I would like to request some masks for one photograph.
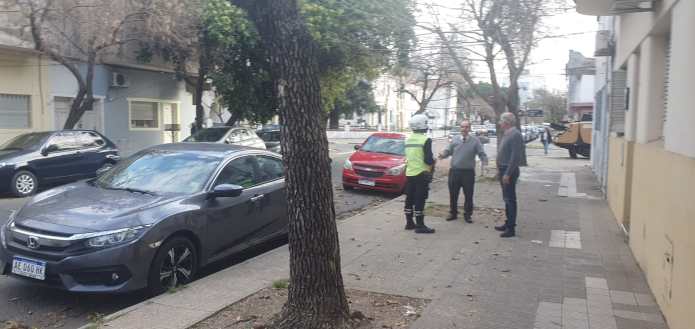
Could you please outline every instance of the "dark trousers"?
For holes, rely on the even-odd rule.
[[[514,229],[516,225],[517,211],[516,184],[518,180],[519,176],[519,169],[514,170],[510,175],[511,180],[509,184],[504,184],[502,179],[507,169],[506,167],[499,167],[499,178],[502,190],[503,198],[505,204],[505,208],[506,216],[507,220],[505,224],[507,228]]]
[[[428,194],[431,177],[430,173],[422,173],[416,176],[408,176],[407,179],[405,191],[406,195],[405,206],[404,212],[405,212],[407,222],[411,224],[414,216],[417,221],[418,226],[424,225],[424,207]]]
[[[463,189],[465,199],[464,208],[464,218],[470,219],[472,215],[474,206],[473,205],[473,199],[475,180],[475,169],[456,169],[452,168],[449,172],[448,183],[450,198],[450,213],[455,216],[458,214],[458,199],[461,189]]]

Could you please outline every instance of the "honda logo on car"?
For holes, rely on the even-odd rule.
[[[32,249],[38,249],[40,245],[39,240],[39,238],[35,236],[29,236],[27,240],[27,247],[28,247]]]

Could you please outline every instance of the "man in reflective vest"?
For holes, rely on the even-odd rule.
[[[427,116],[423,114],[416,114],[410,120],[409,126],[413,132],[408,138],[405,143],[406,167],[406,176],[407,180],[405,194],[406,192],[405,208],[406,224],[405,229],[410,230],[415,229],[415,233],[434,233],[435,230],[427,227],[424,223],[424,206],[428,195],[429,185],[432,179],[432,174],[434,166],[434,161],[432,149],[432,140],[425,135],[428,129]]]

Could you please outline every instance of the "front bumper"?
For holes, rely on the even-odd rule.
[[[75,292],[104,293],[123,293],[141,289],[147,286],[149,267],[156,251],[145,244],[141,238],[130,243],[105,249],[99,249],[86,253],[64,257],[55,253],[34,251],[13,241],[8,241],[7,247],[0,245],[0,274],[11,276],[40,285]],[[17,275],[12,273],[12,263],[15,256],[46,262],[45,280],[39,280]]]
[[[13,170],[14,172],[13,166],[8,165],[6,166],[0,167],[0,193],[2,193],[9,192],[12,178]]]
[[[405,175],[393,176],[383,176],[374,178],[368,177],[363,177],[357,174],[352,170],[344,169],[342,177],[343,185],[363,189],[379,191],[389,193],[403,193],[404,189],[405,189],[406,179]],[[368,180],[374,182],[374,186],[365,185],[358,182],[361,180]]]

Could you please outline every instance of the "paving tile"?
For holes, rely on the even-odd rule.
[[[607,291],[608,287],[607,280],[603,278],[587,277],[585,279],[587,290],[590,288],[592,289],[599,290]]]
[[[643,306],[654,306],[657,304],[651,294],[638,293],[634,295],[636,296],[635,297],[638,305]]]
[[[630,305],[638,305],[636,300],[635,297],[634,293],[625,291],[613,290],[610,291],[610,296],[613,303],[616,303]]]

